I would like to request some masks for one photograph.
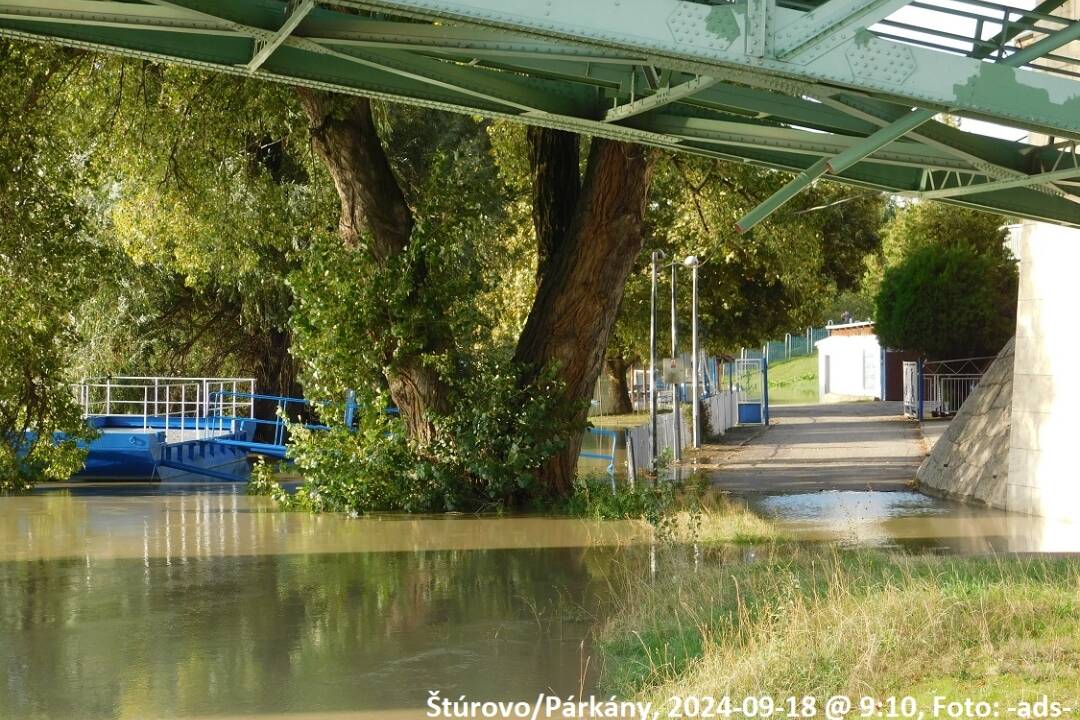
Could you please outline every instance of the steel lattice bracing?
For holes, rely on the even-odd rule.
[[[332,2],[265,0],[0,0],[0,36],[47,41],[456,111],[498,117],[802,173],[789,195],[819,176],[851,184],[1080,227],[1080,22],[1053,14],[1064,0],[1011,5],[983,0],[752,0],[740,3],[655,0],[339,0]],[[1053,138],[1044,146],[968,133],[939,121],[940,113],[995,122]]]

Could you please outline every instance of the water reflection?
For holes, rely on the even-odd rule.
[[[750,497],[747,501],[751,508],[782,523],[786,530],[799,539],[833,541],[849,544],[904,548],[914,550],[969,554],[988,553],[1080,552],[1080,525],[1015,514],[933,498],[916,492],[876,492],[828,491],[824,492]]]
[[[428,688],[489,699],[522,699],[550,689],[566,695],[592,686],[598,669],[589,657],[588,630],[603,611],[597,594],[612,566],[628,563],[645,571],[648,549],[619,542],[618,532],[577,521],[530,519],[549,528],[545,540],[531,522],[488,520],[365,520],[266,513],[244,496],[218,492],[183,496],[83,497],[55,494],[0,499],[4,561],[0,563],[0,674],[0,716],[23,718],[139,718],[369,711],[380,718],[396,707],[403,717],[424,706]]]
[[[625,573],[644,582],[664,571],[670,552],[681,552],[695,564],[753,562],[759,552],[752,548],[664,550],[651,543],[651,531],[637,522],[609,523],[546,517],[352,517],[273,513],[265,500],[243,496],[241,486],[77,486],[0,500],[0,718],[142,718],[173,717],[422,718],[428,689],[491,700],[533,699],[542,690],[567,695],[593,688],[599,669],[589,647],[590,628],[605,617],[612,576]],[[910,493],[816,493],[755,498],[752,507],[783,522],[797,537],[954,551],[1064,549],[1043,521],[959,506]]]
[[[194,558],[258,555],[487,549],[566,548],[624,544],[643,541],[652,535],[637,522],[603,522],[566,518],[525,517],[509,518],[444,515],[430,517],[408,516],[381,516],[353,518],[338,514],[276,513],[268,499],[243,495],[241,486],[211,485],[188,487],[185,493],[168,486],[143,486],[139,495],[136,486],[97,487],[97,492],[57,490],[27,496],[0,498],[0,560],[35,560],[74,557],[100,559],[163,558],[167,564]]]

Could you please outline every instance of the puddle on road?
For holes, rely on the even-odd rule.
[[[834,541],[846,544],[904,548],[909,550],[967,554],[980,553],[1063,553],[1080,552],[1080,525],[1008,513],[998,510],[961,504],[909,491],[889,492],[828,491],[801,494],[749,496],[746,501],[750,508],[766,517],[776,519],[794,538],[812,541]]]

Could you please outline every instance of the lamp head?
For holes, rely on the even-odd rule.
[[[699,259],[695,256],[691,255],[686,257],[683,262],[684,266],[691,268],[696,267],[700,265]]]

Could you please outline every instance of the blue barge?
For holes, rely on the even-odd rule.
[[[86,379],[75,389],[87,424],[97,436],[86,444],[88,451],[85,467],[74,478],[88,480],[149,480],[172,481],[214,480],[239,481],[246,479],[249,452],[260,447],[255,441],[255,430],[261,422],[254,417],[254,380],[249,378],[110,377]],[[272,448],[266,447],[268,454],[284,454],[284,448]]]

